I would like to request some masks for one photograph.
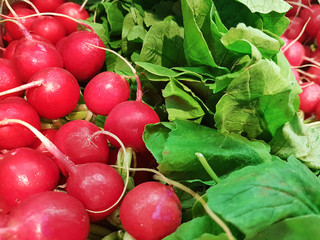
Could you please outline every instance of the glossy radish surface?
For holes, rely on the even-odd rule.
[[[72,17],[76,19],[80,19],[85,20],[90,17],[89,13],[83,8],[78,4],[73,2],[67,2],[62,4],[54,11],[57,13],[64,14],[68,16]],[[76,31],[77,29],[77,23],[69,19],[62,17],[58,17],[63,23],[65,25],[67,32],[67,34],[71,34],[71,33]]]
[[[37,40],[33,37],[26,37],[23,42],[22,40],[17,47],[14,53],[13,62],[15,65],[21,80],[24,82],[28,81],[32,75],[38,71],[48,67],[63,67],[63,60],[61,56],[55,47],[51,44],[45,41]]]
[[[25,36],[20,26],[13,22],[8,21],[6,22],[5,23],[5,28],[10,36],[14,39],[19,39]],[[15,10],[18,17],[22,17],[35,14],[36,12],[30,9],[26,8],[20,8]],[[18,23],[19,22],[28,30],[30,30],[32,24],[36,17],[31,17],[29,18],[22,18],[18,19]],[[11,12],[10,14],[9,12],[8,17],[14,17],[14,16]]]
[[[49,67],[38,71],[30,78],[29,83],[38,81],[42,81],[42,84],[40,86],[31,88],[26,90],[26,98],[29,103],[36,109],[40,116],[50,119],[56,119],[64,116],[70,113],[76,107],[79,100],[80,94],[80,88],[78,82],[72,74],[66,70],[59,67]]]
[[[53,157],[52,155],[44,145],[39,139],[36,139],[35,141],[30,147],[52,158]],[[47,138],[51,141],[53,141],[57,131],[57,129],[41,129],[41,133]]]
[[[108,143],[105,136],[99,135],[93,138],[92,139],[92,135],[96,132],[100,131],[99,127],[92,123],[84,120],[73,120],[63,125],[56,133],[54,138],[53,143],[76,164],[80,164],[84,163],[95,162],[107,163],[109,154],[109,150]]]
[[[101,163],[88,163],[86,164],[79,164],[70,175],[67,181],[67,193],[73,196],[78,199],[83,203],[86,208],[92,211],[99,211],[107,209],[113,205],[120,197],[122,193],[124,186],[123,181],[119,173],[115,169],[108,165]],[[94,222],[106,218],[112,212],[116,209],[118,205],[115,205],[114,207],[107,211],[100,213],[95,213],[89,212],[90,220]]]
[[[92,79],[89,82],[86,86],[84,92],[84,100],[89,110],[96,114],[107,116],[114,107],[118,104],[122,102],[127,101],[130,95],[130,87],[128,82],[123,77],[116,73],[112,72],[102,72],[97,75]]]
[[[302,91],[299,95],[300,103],[299,109],[306,113],[312,114],[314,111],[316,107],[320,102],[320,86],[317,84],[313,82],[306,82],[301,84]]]
[[[39,0],[31,0],[31,1],[39,11],[40,12],[53,12],[61,5],[67,1],[65,0],[45,0],[47,1]]]
[[[128,193],[124,198],[120,206],[120,221],[125,230],[136,240],[160,240],[175,231],[181,222],[181,203],[173,188],[158,182],[145,182],[137,186],[130,191]]]
[[[93,32],[81,30],[74,32],[65,38],[64,37],[63,42],[58,49],[62,57],[64,64],[64,68],[72,73],[76,78],[80,82],[86,82],[93,78],[100,71],[104,64],[105,58],[105,51],[89,45],[90,44],[101,47],[105,47],[104,46],[103,42],[97,34]]]
[[[119,104],[114,107],[108,116],[106,120],[104,125],[104,129],[116,135],[123,142],[126,147],[130,147],[138,152],[147,150],[143,141],[142,136],[146,124],[157,123],[160,121],[159,117],[155,111],[151,107],[144,103],[139,101],[127,101]],[[112,138],[108,138],[112,145],[119,146]]]
[[[292,40],[288,40],[288,47],[284,47],[283,52],[284,54],[291,66],[300,66],[304,60],[305,56],[305,50],[302,44],[298,41],[293,42]]]
[[[0,177],[1,181],[7,184],[0,184],[0,198],[4,199],[9,206],[13,207],[30,196],[36,193],[46,191],[50,191],[55,189],[58,183],[60,176],[60,172],[58,167],[52,159],[36,150],[29,148],[17,148],[6,153],[0,161]]]
[[[20,79],[15,68],[13,64],[10,60],[4,58],[0,58],[0,92],[22,85],[23,83]],[[0,100],[10,96],[22,96],[22,92],[17,92],[4,96],[0,96]]]
[[[58,42],[59,40],[67,35],[65,26],[63,24],[60,20],[55,17],[51,16],[41,16],[34,20],[30,28],[30,32],[44,37],[54,44]]]
[[[73,197],[65,193],[61,192],[48,191],[46,192],[38,193],[28,198],[12,210],[8,218],[6,226],[7,234],[3,231],[1,232],[0,239],[2,236],[5,240],[10,239],[37,240],[86,240],[89,232],[89,220],[87,212],[81,203]]]
[[[20,119],[27,122],[33,126],[37,129],[40,129],[40,119],[38,114],[32,106],[24,99],[20,97],[9,97],[0,101],[0,120],[8,119],[9,118],[16,119]],[[28,129],[22,126],[15,124],[9,124],[5,125],[0,125],[0,149],[12,149],[31,145],[36,139],[33,133]]]

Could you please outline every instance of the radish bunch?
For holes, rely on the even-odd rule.
[[[137,239],[160,239],[174,232],[181,222],[181,204],[172,187],[147,179],[138,179],[139,188],[127,189],[129,180],[130,151],[138,162],[140,158],[151,160],[146,165],[154,165],[154,159],[148,151],[142,139],[142,135],[146,125],[159,122],[160,118],[154,110],[142,100],[142,89],[139,77],[134,68],[120,56],[130,66],[136,80],[137,90],[135,100],[130,99],[130,86],[126,77],[113,72],[103,71],[107,49],[101,39],[90,26],[77,20],[89,18],[89,14],[84,7],[72,2],[30,0],[32,1],[17,1],[13,4],[4,1],[8,14],[2,14],[4,27],[2,55],[0,59],[0,175],[2,183],[0,187],[0,239],[87,239],[90,222],[96,222],[105,219],[116,210],[120,208],[120,220],[124,230]],[[94,121],[96,115],[106,116],[104,129],[100,129]],[[120,164],[121,158],[126,169],[125,174],[108,164],[112,161]],[[138,233],[130,227],[136,217],[140,217],[139,221],[141,225]],[[87,113],[85,117],[73,117],[79,109],[84,109]],[[133,205],[139,201],[144,207],[142,215],[138,205]],[[111,160],[111,152],[118,154],[115,161]],[[81,23],[87,30],[76,30]],[[152,220],[157,212],[157,221]]]
[[[281,48],[287,59],[296,78],[301,87],[302,91],[299,96],[300,102],[299,108],[306,118],[310,118],[316,120],[320,120],[320,47],[319,49],[320,43],[320,6],[318,2],[307,0],[296,0],[287,2],[292,5],[292,9],[288,11],[286,15],[289,19],[290,23],[287,29],[282,36],[285,41],[285,45]]]

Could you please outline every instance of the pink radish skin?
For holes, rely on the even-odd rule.
[[[11,60],[13,59],[15,50],[18,45],[19,45],[20,41],[18,40],[14,40],[12,41],[11,41],[5,49],[3,53],[2,57],[6,59]]]
[[[24,121],[30,124],[39,130],[40,128],[40,119],[38,114],[32,106],[24,99],[20,97],[9,97],[0,101],[0,120],[12,118],[19,119]],[[33,133],[28,129],[22,126],[15,124],[9,124],[5,126],[0,126],[0,149],[12,149],[20,147],[30,146],[36,139]]]
[[[101,217],[110,214],[111,209],[118,204],[125,189],[122,187],[116,191],[114,186],[123,186],[123,180],[119,173],[110,166],[103,163],[89,163],[76,165],[54,145],[51,141],[41,134],[42,133],[29,124],[25,122],[13,119],[8,119],[1,122],[0,125],[17,124],[25,126],[39,138],[47,148],[49,152],[55,156],[54,159],[64,175],[68,177],[67,182],[67,193],[73,195],[81,201],[84,206],[89,206],[93,209],[87,209],[89,212],[93,222]],[[118,196],[118,192],[122,192],[120,196]],[[94,189],[99,189],[99,191],[95,191]],[[117,200],[113,202],[112,198]]]
[[[33,74],[45,68],[52,67],[58,67],[63,68],[63,60],[61,56],[55,47],[47,42],[34,39],[33,37],[26,37],[26,39],[19,44],[16,49],[14,53],[13,62],[15,65],[17,70],[20,77],[23,82],[27,82]]]
[[[110,132],[119,137],[126,147],[130,147],[138,152],[146,151],[147,150],[142,138],[142,136],[144,129],[147,124],[152,124],[160,122],[159,116],[157,114],[151,107],[144,103],[139,101],[127,101],[119,104],[114,107],[108,116],[105,122],[104,126],[104,130]],[[108,138],[113,146],[119,147],[118,143],[113,140],[115,139]]]
[[[85,20],[90,17],[89,13],[83,8],[78,4],[73,2],[67,2],[62,4],[54,11],[57,13],[64,14],[66,15],[74,18],[77,19]],[[63,23],[65,25],[67,32],[67,34],[71,34],[73,32],[77,31],[77,23],[69,19],[61,17],[58,17]]]
[[[305,82],[300,84],[302,89],[302,91],[299,95],[300,102],[299,109],[305,113],[309,114],[313,114],[317,105],[319,104],[320,100],[320,86],[317,84],[313,82]]]
[[[0,162],[0,175],[1,181],[7,183],[0,185],[0,198],[4,199],[7,204],[11,207],[15,207],[19,203],[35,193],[54,190],[58,183],[60,176],[59,168],[53,160],[47,156],[31,148],[17,148],[6,153]]]
[[[305,7],[301,5],[309,6],[310,4],[310,0],[286,0],[292,7],[286,14],[287,17],[292,17],[300,14],[303,9],[305,9]]]
[[[9,34],[13,39],[19,39],[25,36],[20,26],[13,22],[7,21],[4,26],[5,26],[5,28]],[[21,23],[27,30],[30,30],[32,24],[36,17],[32,17],[28,18],[20,18],[16,20]],[[25,8],[19,8],[17,9],[16,10],[16,14],[19,16],[17,17],[22,17],[30,15],[35,14],[35,11]],[[9,12],[8,17],[16,17],[11,13],[10,14]]]
[[[81,203],[76,199],[68,194],[61,192],[48,191],[35,194],[22,202],[9,213],[6,229],[1,229],[0,238],[5,240],[10,239],[37,240],[83,240],[87,239],[90,224],[87,212]]]
[[[319,86],[320,84],[320,68],[316,66],[312,66],[308,68],[307,73],[308,75],[307,76],[309,80],[314,82],[318,84]]]
[[[4,58],[0,58],[0,92],[13,88],[17,87],[22,85],[23,83],[18,76],[18,75],[13,64],[10,60]],[[0,100],[11,96],[22,96],[22,91],[14,93],[4,96],[0,96]]]
[[[309,14],[310,20],[305,30],[307,35],[313,38],[314,39],[319,31],[320,31],[320,9],[318,8],[317,8],[313,11],[312,11],[310,15]]]
[[[286,30],[283,34],[283,36],[287,37],[289,39],[296,39],[303,30],[303,29],[305,22],[304,20],[298,17],[291,17],[290,19],[290,23]],[[306,38],[306,34],[304,31],[301,36],[302,37],[299,37],[298,41],[303,42]]]
[[[77,81],[71,73],[64,69],[57,67],[49,67],[41,70],[34,74],[29,81],[29,83],[35,82],[42,81],[40,86],[31,88],[26,90],[26,98],[29,103],[33,106],[40,116],[50,119],[55,119],[63,117],[71,112],[76,107],[79,100],[80,94],[80,89],[79,85]]]
[[[17,2],[13,2],[11,5],[11,8],[16,11],[18,9],[22,8],[31,9],[31,6],[25,2],[19,1],[15,1]]]
[[[32,24],[30,28],[30,32],[36,34],[40,36],[42,36],[47,39],[54,44],[56,43],[62,38],[66,36],[66,29],[62,22],[58,19],[56,17],[50,16],[42,16],[38,18],[32,23]]]
[[[63,40],[63,44],[58,48],[61,55],[63,59],[65,69],[71,72],[76,78],[80,82],[87,82],[95,76],[100,71],[104,64],[106,53],[105,55],[105,51],[89,45],[90,44],[101,47],[104,47],[104,44],[96,33],[82,30],[74,32],[65,38]]]
[[[107,116],[110,112],[116,105],[120,103],[128,100],[130,95],[130,88],[129,84],[124,77],[121,77],[120,75],[113,72],[102,72],[89,81],[85,88],[84,93],[84,100],[89,110],[96,114]]]
[[[110,166],[102,163],[88,163],[78,165],[70,175],[67,181],[67,187],[66,189],[67,193],[80,200],[84,205],[86,209],[90,209],[89,216],[91,222],[95,222],[101,220],[105,218],[109,215],[116,209],[118,205],[116,205],[112,208],[110,210],[99,213],[95,213],[91,212],[92,211],[99,211],[107,209],[113,205],[120,197],[122,193],[124,186],[122,178],[116,170]]]
[[[294,41],[296,42],[292,43],[292,40],[288,40],[287,45],[288,47],[284,46],[283,50],[282,48],[284,54],[291,66],[300,66],[304,60],[305,58],[305,50],[303,46],[299,41]]]
[[[73,120],[63,125],[57,132],[54,138],[53,143],[66,155],[76,164],[81,164],[86,163],[93,162],[108,163],[109,150],[108,143],[105,137],[101,135],[92,138],[92,135],[96,132],[100,131],[99,127],[92,123],[84,120]]]
[[[132,189],[124,198],[120,206],[120,221],[125,230],[136,240],[160,240],[172,233],[177,229],[181,222],[181,204],[179,199],[175,193],[173,188],[158,182],[144,182]]]
[[[52,158],[53,156],[39,139],[36,139],[35,141],[30,147]],[[53,141],[57,131],[57,129],[42,129],[41,132],[45,137],[52,141]]]
[[[31,0],[31,1],[39,11],[40,12],[54,12],[58,7],[66,2],[66,0],[45,0],[47,1],[39,0]]]

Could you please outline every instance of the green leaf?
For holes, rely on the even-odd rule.
[[[218,176],[224,175],[248,165],[254,165],[271,160],[271,156],[267,145],[258,141],[250,141],[236,134],[222,134],[211,128],[187,121],[177,120],[173,122],[164,122],[156,124],[147,125],[144,132],[143,137],[147,147],[156,159],[159,164],[158,169],[168,177],[178,180],[190,180],[199,179],[203,181],[212,180],[195,155],[198,152],[202,153],[207,160],[209,164]]]
[[[320,231],[319,227],[320,223],[320,215],[306,215],[292,218],[288,218],[281,221],[272,225],[264,231],[260,232],[255,236],[251,238],[246,238],[246,240],[268,240],[272,239],[293,240],[314,240],[316,236],[320,236]]]
[[[236,1],[240,2],[248,7],[251,11],[252,12],[269,13],[274,11],[275,12],[282,13],[286,13],[291,7],[286,1],[280,0],[236,0]]]
[[[288,121],[290,121],[295,114],[294,99],[291,95],[293,91],[297,97],[298,93],[294,84],[282,75],[281,68],[272,61],[262,59],[261,61],[248,67],[233,79],[226,90],[226,94],[221,98],[216,107],[215,119],[217,128],[222,132],[232,132],[244,135],[251,139],[257,138],[261,134],[266,131],[274,135],[276,130]]]
[[[183,28],[179,27],[175,21],[171,20],[165,20],[154,25],[150,28],[145,37],[143,45],[141,50],[139,62],[148,62],[166,67],[168,67],[184,65],[185,60],[183,46]]]
[[[290,158],[287,162],[277,159],[271,162],[265,163],[259,165],[246,167],[232,173],[226,178],[221,180],[218,184],[208,190],[206,195],[208,199],[208,203],[209,207],[226,221],[234,225],[249,238],[266,229],[273,224],[287,218],[313,214],[320,214],[320,202],[319,179],[305,166],[301,162],[294,158]]]
[[[276,39],[266,34],[260,30],[249,26],[248,28],[244,23],[239,23],[236,28],[231,28],[228,33],[224,35],[221,39],[222,43],[229,49],[241,53],[253,55],[258,55],[254,53],[251,44],[255,46],[260,52],[264,57],[270,58],[275,55],[279,52],[281,47],[280,42]],[[254,57],[258,59],[260,57]]]
[[[164,238],[163,240],[192,240],[199,239],[203,240],[207,239],[220,240],[225,240],[224,235],[223,237],[224,233],[218,236],[212,236],[213,233],[219,234],[219,227],[215,224],[211,218],[207,216],[204,216],[202,217],[195,218],[188,222],[181,224],[176,231],[172,234]],[[206,238],[204,237],[208,237],[208,233],[212,233],[209,236],[214,238]]]
[[[293,155],[300,160],[309,167],[315,169],[320,169],[320,126],[314,125],[313,124],[307,125],[301,120],[296,114],[292,121],[288,122],[280,129],[276,133],[274,137],[270,143],[272,153],[284,159],[288,158],[289,156]]]

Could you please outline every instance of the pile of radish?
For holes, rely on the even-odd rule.
[[[299,96],[300,102],[300,106],[299,108],[305,120],[310,121],[316,121],[320,120],[320,49],[320,23],[320,6],[317,1],[305,0],[289,0],[287,1],[293,8],[287,12],[286,16],[290,19],[290,23],[287,29],[282,36],[285,41],[285,44],[282,49],[292,68],[292,70],[297,80],[301,87],[302,91]]]
[[[137,89],[135,100],[129,100],[130,88],[126,77],[112,72],[103,71],[106,53],[103,42],[91,27],[80,21],[88,18],[89,14],[84,7],[72,2],[53,0],[48,1],[33,0],[29,1],[2,2],[3,8],[8,10],[2,14],[3,22],[2,36],[3,46],[0,61],[0,240],[15,239],[61,239],[76,240],[87,239],[91,223],[106,219],[111,214],[120,210],[120,220],[123,230],[138,240],[147,239],[161,239],[175,231],[181,222],[181,204],[172,186],[147,179],[134,181],[137,187],[128,188],[130,179],[129,170],[131,159],[139,160],[139,156],[145,157],[150,155],[142,139],[145,124],[160,122],[159,117],[153,109],[142,101],[141,83],[135,70],[131,67],[136,79]],[[88,114],[83,118],[61,121],[80,107]],[[97,115],[108,116],[102,129],[95,125],[92,116]],[[122,162],[123,170],[109,164]],[[132,226],[139,217],[139,225]],[[77,30],[79,24],[86,30]],[[81,103],[82,98],[85,104]]]

